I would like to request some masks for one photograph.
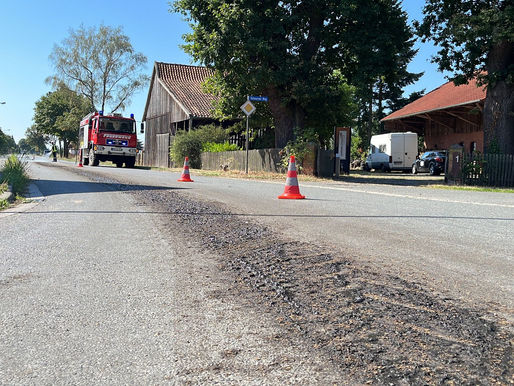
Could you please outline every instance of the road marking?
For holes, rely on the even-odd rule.
[[[314,185],[306,183],[300,185],[306,187],[324,189],[328,190],[349,191],[347,192],[361,193],[400,198],[407,198],[419,200],[425,200],[439,202],[473,205],[495,207],[514,208],[514,204],[510,204],[488,203],[482,202],[464,201],[430,197],[421,196],[415,196],[404,194],[381,192],[359,189],[344,187],[323,186],[319,185]],[[282,184],[274,181],[267,181],[265,182],[276,184]]]

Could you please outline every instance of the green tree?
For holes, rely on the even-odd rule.
[[[33,149],[29,142],[24,138],[23,138],[19,140],[18,145],[19,151],[23,153],[28,153],[32,151]]]
[[[454,73],[452,79],[456,85],[467,83],[470,79],[477,78],[480,84],[487,86],[487,94],[483,114],[485,152],[497,146],[501,152],[514,154],[514,5],[511,0],[427,0],[423,11],[424,19],[416,24],[417,30],[423,41],[433,40],[440,48],[433,60],[438,64],[440,70],[445,70]]]
[[[415,41],[413,29],[408,25],[408,17],[401,7],[401,2],[397,0],[361,0],[352,17],[345,21],[346,27],[345,41],[348,50],[351,54],[345,62],[344,72],[351,84],[355,86],[359,109],[359,117],[357,130],[364,144],[369,143],[370,136],[379,132],[380,128],[379,121],[385,116],[384,109],[402,97],[404,87],[413,83],[421,77],[422,73],[412,73],[407,70],[408,65],[417,52],[413,47]]]
[[[135,52],[127,36],[123,34],[121,27],[115,28],[103,25],[98,28],[87,28],[82,26],[77,30],[70,30],[69,37],[62,41],[61,45],[55,45],[49,58],[55,67],[56,73],[48,80],[56,83],[63,82],[71,89],[86,97],[95,109],[104,111],[108,105],[112,112],[125,108],[134,92],[144,87],[148,81],[148,76],[141,74],[147,61],[143,54]]]
[[[25,138],[30,147],[39,153],[43,153],[46,148],[45,144],[46,142],[45,136],[42,132],[38,131],[36,125],[33,125],[25,131]]]
[[[13,137],[8,135],[3,132],[1,128],[0,129],[0,154],[8,154],[16,151],[17,148],[16,143]]]
[[[359,90],[373,90],[383,78],[383,102],[387,99],[386,93],[394,87],[400,87],[414,80],[413,75],[406,73],[406,65],[412,56],[412,31],[406,26],[406,15],[402,13],[397,0],[349,0],[336,2],[328,0],[285,1],[271,0],[244,1],[200,0],[177,0],[172,3],[172,9],[183,14],[191,24],[193,32],[185,36],[185,49],[195,60],[213,68],[216,74],[210,86],[221,97],[218,106],[225,112],[235,113],[247,94],[260,94],[269,96],[269,112],[275,121],[276,147],[283,147],[293,136],[294,128],[316,127],[325,132],[353,117],[341,117],[341,101],[348,99],[348,88],[340,86],[347,80]],[[360,99],[373,102],[373,96],[359,95]],[[356,75],[366,73],[362,79]]]
[[[79,95],[65,86],[64,84],[60,84],[57,90],[49,93],[42,97],[36,102],[34,118],[34,132],[47,135],[50,138],[56,137],[62,142],[65,157],[69,156],[69,144],[77,142],[78,132],[80,121],[91,109],[89,102],[85,97]]]

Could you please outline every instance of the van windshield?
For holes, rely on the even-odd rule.
[[[134,125],[132,121],[128,120],[101,118],[100,121],[100,131],[110,132],[129,133],[131,134],[134,133]]]

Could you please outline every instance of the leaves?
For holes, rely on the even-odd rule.
[[[481,1],[467,0],[427,0],[424,10],[424,19],[420,22],[415,23],[416,30],[423,41],[432,40],[440,47],[437,55],[433,58],[433,62],[437,63],[441,71],[449,71],[455,74],[452,79],[457,84],[462,84],[479,75],[479,80],[484,84],[505,80],[511,83],[510,79],[514,76],[514,67],[510,65],[512,60],[500,69],[491,67],[488,63],[491,53],[496,46],[510,42],[511,48],[514,43],[514,5],[508,0],[485,0]]]
[[[70,88],[87,98],[94,109],[104,111],[108,106],[112,112],[124,109],[134,92],[144,87],[148,81],[148,76],[140,74],[147,61],[143,54],[135,52],[127,36],[123,34],[121,27],[111,27],[102,25],[98,28],[87,28],[82,25],[78,30],[70,30],[69,37],[63,40],[61,44],[54,46],[50,59],[55,68],[56,72],[49,80],[56,84],[63,82]]]
[[[36,102],[34,118],[34,124],[30,131],[35,141],[39,141],[38,136],[42,135],[53,136],[57,137],[66,143],[75,142],[77,138],[80,121],[85,115],[91,111],[91,106],[88,100],[84,97],[79,95],[65,86],[64,84],[60,84],[57,90],[46,94]]]
[[[294,137],[294,128],[317,127],[321,139],[328,141],[335,125],[350,124],[355,117],[354,93],[360,90],[359,98],[366,98],[365,92],[384,76],[384,100],[401,94],[401,88],[414,81],[419,74],[409,74],[405,68],[415,52],[412,48],[412,32],[406,23],[406,17],[397,0],[295,1],[261,0],[256,1],[238,0],[233,1],[215,0],[177,0],[171,3],[172,11],[181,13],[190,24],[193,32],[186,35],[184,49],[197,61],[214,69],[216,74],[206,85],[206,89],[221,97],[215,107],[217,117],[234,117],[248,95],[267,95],[270,103],[257,110],[261,118],[275,125],[276,146],[283,147]]]

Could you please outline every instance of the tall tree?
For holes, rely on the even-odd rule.
[[[369,143],[370,136],[379,132],[379,121],[385,116],[384,111],[385,107],[392,104],[402,96],[404,87],[413,83],[421,77],[422,73],[412,73],[407,70],[408,65],[417,52],[413,47],[415,41],[413,29],[408,25],[408,16],[401,6],[401,2],[397,0],[361,0],[349,18],[345,22],[345,40],[348,50],[351,54],[345,62],[345,73],[351,83],[356,87],[360,105],[359,131],[364,143]]]
[[[61,45],[55,45],[49,58],[55,67],[56,73],[48,79],[57,83],[63,82],[71,89],[86,97],[95,109],[104,111],[108,105],[112,112],[124,109],[134,92],[145,86],[148,81],[148,76],[141,74],[147,61],[143,54],[135,52],[127,36],[123,34],[121,27],[115,28],[101,25],[98,29],[81,27],[77,30],[70,30],[69,37],[62,41]]]
[[[46,141],[45,136],[42,132],[38,131],[36,125],[33,125],[25,131],[25,140],[30,146],[32,150],[33,148],[36,152],[41,153],[45,150],[46,146],[45,145]]]
[[[71,90],[62,83],[56,91],[50,92],[38,100],[35,105],[34,124],[34,128],[36,132],[45,134],[52,137],[56,137],[62,142],[65,156],[68,156],[68,151],[70,143],[75,143],[77,140],[79,126],[81,118],[91,111],[91,105],[87,99]]]
[[[16,143],[13,137],[8,135],[3,132],[1,128],[0,129],[0,154],[7,154],[15,151],[16,149]]]
[[[185,36],[185,49],[195,60],[215,69],[217,82],[226,106],[236,106],[236,102],[226,103],[226,98],[238,99],[239,106],[248,94],[260,93],[269,96],[269,108],[275,122],[276,146],[283,147],[292,137],[294,128],[302,129],[306,126],[342,124],[338,116],[338,122],[330,122],[327,118],[340,111],[341,101],[349,99],[343,95],[349,89],[341,86],[342,79],[348,78],[358,71],[362,71],[358,64],[369,57],[379,60],[383,55],[382,44],[376,43],[379,50],[374,51],[367,40],[365,51],[356,41],[357,36],[366,34],[372,27],[376,32],[374,38],[382,37],[379,26],[389,23],[406,22],[400,15],[389,12],[385,17],[381,12],[397,5],[399,1],[387,0],[347,0],[343,1],[321,0],[286,1],[272,0],[249,1],[245,0],[174,0],[172,4],[172,9],[183,14],[191,24],[193,32]],[[399,63],[400,51],[395,48],[381,63],[382,67]],[[389,47],[393,46],[398,37],[397,33],[383,39],[382,43]],[[377,2],[380,6],[375,13],[370,11]],[[392,71],[388,71],[389,79],[393,82]],[[408,39],[401,38],[402,42],[409,41],[412,35]],[[391,26],[390,31],[395,32],[396,27]],[[376,82],[378,76],[371,78]],[[383,70],[379,75],[385,75]],[[373,86],[370,79],[369,86]]]
[[[423,11],[424,17],[421,23],[417,23],[418,34],[425,40],[433,40],[440,48],[433,60],[438,64],[440,70],[454,72],[453,80],[455,84],[463,84],[473,78],[477,78],[480,84],[488,87],[483,116],[485,151],[492,151],[497,149],[503,153],[514,154],[514,3],[510,0],[427,0]]]

